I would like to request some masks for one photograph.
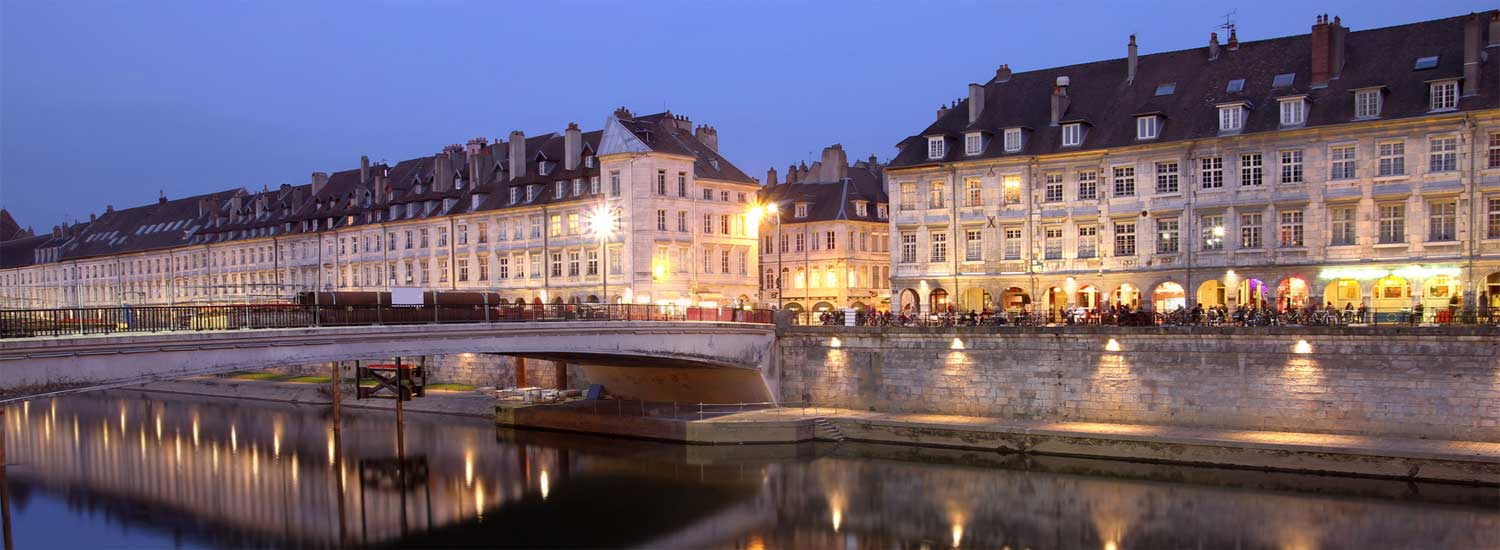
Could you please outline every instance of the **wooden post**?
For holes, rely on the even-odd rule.
[[[554,361],[555,369],[555,388],[560,391],[567,389],[568,380],[567,379],[567,371],[568,363],[561,361]]]
[[[527,386],[526,377],[526,357],[516,356],[514,358],[515,383],[517,388],[525,387]]]

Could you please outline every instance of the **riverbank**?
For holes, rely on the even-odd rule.
[[[129,388],[133,390],[157,393],[306,404],[331,404],[329,384],[321,384],[214,377],[197,377],[169,381],[155,382]],[[427,396],[407,401],[402,409],[408,413],[436,414],[491,419],[494,415],[495,399],[473,391],[459,391],[429,390]],[[351,409],[395,411],[395,399],[353,399],[352,383],[343,387],[342,406]]]

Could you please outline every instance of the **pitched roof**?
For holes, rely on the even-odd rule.
[[[993,80],[984,85],[984,108],[974,124],[969,124],[966,98],[918,134],[904,139],[891,167],[917,166],[934,162],[1137,146],[1135,116],[1155,112],[1165,117],[1159,136],[1150,143],[1218,137],[1217,102],[1246,101],[1250,106],[1241,135],[1280,130],[1277,98],[1306,93],[1310,102],[1305,128],[1353,122],[1353,90],[1383,85],[1382,120],[1428,115],[1428,81],[1462,77],[1464,26],[1468,15],[1375,29],[1345,33],[1346,61],[1339,77],[1316,89],[1311,85],[1312,41],[1308,34],[1239,43],[1237,50],[1221,47],[1218,59],[1210,60],[1206,47],[1140,56],[1135,81],[1127,81],[1127,60],[1122,58],[1016,73],[1004,82]],[[961,147],[949,146],[943,159],[927,159],[926,136],[942,136],[956,141],[966,132],[1020,127],[1026,135],[1021,151],[1006,153],[1000,140],[992,140],[980,155],[965,155]],[[1058,77],[1069,77],[1069,105],[1061,120],[1087,123],[1082,146],[1061,148],[1061,127],[1051,125],[1051,96]],[[1477,95],[1460,97],[1458,111],[1497,108],[1497,80],[1500,76],[1491,58],[1482,71]],[[1437,55],[1439,64],[1431,69],[1413,70],[1416,59]],[[1275,76],[1288,73],[1296,74],[1290,87],[1272,87]],[[1159,84],[1175,84],[1172,94],[1156,96]],[[1228,91],[1229,82],[1244,78],[1242,91]],[[1492,10],[1481,15],[1481,28],[1498,12]],[[1476,83],[1463,83],[1466,90]]]
[[[6,241],[29,236],[14,219],[6,209],[0,209],[0,241]]]
[[[819,181],[807,180],[762,187],[758,195],[761,203],[776,203],[785,223],[801,223],[840,220],[864,221],[884,223],[884,219],[878,217],[878,204],[888,203],[880,165],[858,160],[848,171],[847,177],[837,181]],[[799,218],[794,216],[795,203],[809,203],[808,216]],[[853,206],[856,201],[865,201],[868,205],[864,215],[860,216],[857,209]]]

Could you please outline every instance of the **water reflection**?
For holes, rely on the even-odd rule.
[[[119,391],[36,402],[47,414],[30,415],[30,404],[11,408],[4,421],[17,547],[165,544],[219,546],[460,545],[793,548],[1164,548],[1484,547],[1500,529],[1500,498],[1493,489],[1320,477],[864,445],[695,447],[498,430],[486,422],[408,415],[399,453],[390,414],[344,412],[341,430],[334,430],[328,408],[251,402],[229,402]]]

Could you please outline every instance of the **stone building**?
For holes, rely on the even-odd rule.
[[[671,303],[749,301],[757,292],[754,258],[757,243],[749,206],[759,185],[719,154],[716,129],[670,112],[637,116],[622,108],[609,116],[603,129],[584,133],[575,123],[562,132],[529,137],[518,131],[492,143],[482,137],[447,147],[435,155],[388,164],[361,159],[359,169],[313,173],[308,183],[254,191],[235,189],[120,210],[111,208],[85,222],[55,227],[51,234],[0,242],[0,308],[132,305],[136,304],[198,304],[285,300],[300,291],[372,291],[404,286],[443,290],[487,290],[513,301]]]
[[[889,305],[888,199],[883,187],[882,167],[874,156],[850,165],[841,144],[825,148],[818,162],[788,166],[785,182],[779,182],[775,168],[770,169],[758,199],[766,208],[760,227],[761,304],[813,312],[847,307],[886,310]]]
[[[1500,71],[1500,12],[1490,12],[1352,32],[1336,17],[1318,16],[1309,34],[1241,43],[1232,27],[1225,44],[1212,34],[1206,47],[1139,56],[1133,34],[1122,58],[1018,73],[1003,64],[986,83],[969,85],[969,97],[941,107],[933,124],[903,141],[885,176],[895,207],[890,223],[895,308],[926,311],[945,308],[1053,311],[1069,306],[1125,303],[1161,310],[1198,302],[1208,305],[1334,303],[1394,311],[1423,303],[1431,312],[1457,298],[1464,305],[1500,300]]]

